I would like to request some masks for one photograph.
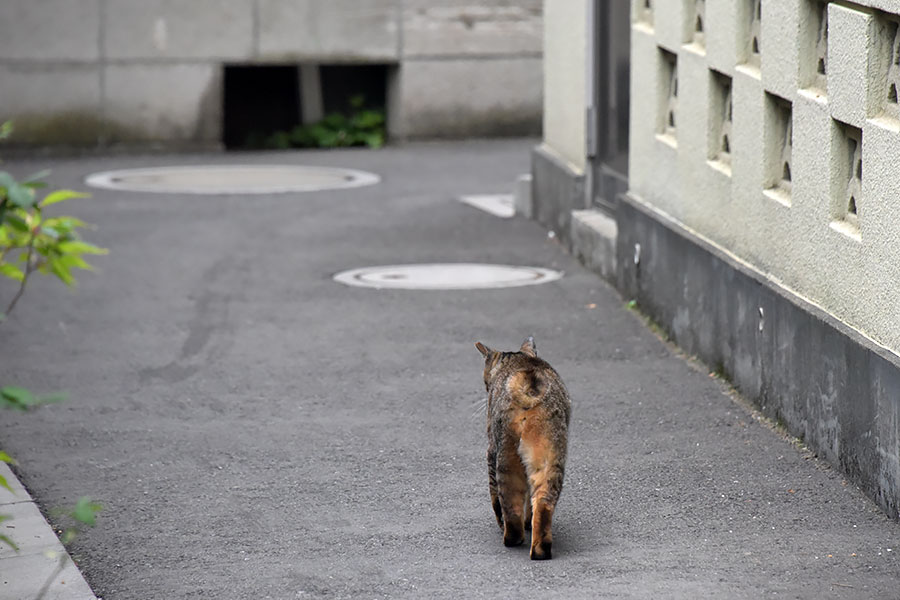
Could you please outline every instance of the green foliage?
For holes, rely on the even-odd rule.
[[[60,393],[42,396],[36,396],[27,389],[15,386],[5,386],[0,389],[0,407],[7,408],[16,409],[24,411],[30,408],[41,404],[56,403],[65,400],[66,395]]]
[[[386,136],[384,110],[365,108],[364,96],[355,96],[349,101],[351,109],[349,114],[331,113],[316,123],[308,125],[300,125],[288,132],[277,132],[260,141],[258,137],[250,139],[247,145],[278,149],[299,148],[329,148],[359,146],[367,146],[376,150],[384,145]]]
[[[19,181],[6,171],[0,171],[0,275],[19,283],[19,287],[4,311],[0,313],[0,320],[4,319],[13,309],[23,293],[30,275],[35,272],[53,275],[69,286],[76,284],[73,269],[92,270],[91,266],[83,257],[87,255],[106,254],[106,250],[83,241],[77,231],[88,226],[85,222],[69,216],[48,216],[43,213],[49,207],[74,198],[84,198],[87,194],[69,190],[54,190],[40,197],[38,192],[47,186],[42,180],[50,172],[42,171],[31,175]],[[12,130],[11,124],[5,122],[0,128],[0,138],[8,137]]]
[[[105,254],[106,250],[81,240],[78,229],[88,226],[83,221],[69,216],[46,216],[43,211],[48,207],[75,198],[84,198],[87,194],[69,190],[54,190],[40,198],[37,191],[47,186],[41,179],[46,176],[47,172],[36,173],[19,182],[9,173],[0,170],[0,275],[20,283],[20,292],[15,296],[5,312],[10,312],[21,294],[30,274],[36,271],[43,274],[52,274],[69,286],[76,284],[72,270],[76,268],[91,270],[92,266],[84,260],[83,255]]]
[[[81,240],[78,230],[87,227],[86,223],[74,217],[45,215],[44,209],[71,199],[87,197],[87,194],[69,190],[54,190],[41,196],[38,192],[47,186],[43,181],[50,171],[41,171],[19,181],[8,172],[0,171],[0,275],[17,283],[18,288],[4,312],[0,312],[0,324],[8,316],[24,293],[29,278],[35,273],[53,275],[69,286],[76,284],[72,269],[93,269],[83,256],[106,254],[107,250]],[[65,399],[65,394],[36,395],[26,388],[9,385],[0,387],[0,409],[12,409],[26,411],[38,405],[59,402]],[[85,496],[65,515],[81,525],[94,526],[96,514],[102,507]],[[70,543],[80,529],[78,524],[65,530],[61,539],[64,544]],[[0,123],[0,140],[7,138],[13,133],[12,123]],[[0,462],[15,464],[14,458],[0,449]],[[8,536],[0,535],[0,541],[17,551],[18,547]],[[0,486],[12,492],[9,482],[0,474]],[[46,583],[37,597],[42,597],[48,588]],[[0,523],[12,518],[7,515],[0,515]],[[65,560],[61,558],[58,570],[62,570]]]
[[[70,509],[52,511],[55,515],[62,520],[71,522],[68,526],[64,529],[60,537],[61,541],[64,545],[70,544],[81,530],[82,526],[92,527],[96,525],[96,514],[103,509],[101,504],[95,502],[88,496],[84,496],[79,499],[74,507]]]
[[[5,535],[0,534],[0,542],[4,543],[11,547],[13,550],[18,551],[18,547],[12,539]],[[12,517],[8,515],[0,515],[0,523],[12,519]]]

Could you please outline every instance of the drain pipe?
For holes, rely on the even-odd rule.
[[[585,0],[586,6],[585,67],[585,103],[586,111],[585,128],[585,146],[586,159],[585,164],[584,209],[592,208],[595,182],[595,175],[594,162],[598,154],[598,117],[597,112],[599,93],[598,66],[599,34],[601,30],[599,20],[602,13],[597,5],[600,0]]]

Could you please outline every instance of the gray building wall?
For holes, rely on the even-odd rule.
[[[631,125],[628,198],[620,209],[618,252],[636,257],[621,266],[618,284],[659,320],[681,346],[719,368],[768,413],[851,477],[893,516],[900,516],[900,299],[900,181],[900,66],[900,1],[829,2],[824,0],[738,0],[669,2],[634,0],[631,63]]]
[[[0,119],[16,120],[16,142],[37,144],[145,142],[214,145],[222,140],[223,64],[394,64],[388,87],[389,133],[399,137],[423,137],[537,133],[540,128],[542,99],[541,0],[491,0],[483,2],[457,0],[104,0],[5,0],[0,5]]]
[[[581,189],[596,198],[595,182],[547,152],[554,139],[585,139],[586,163],[592,164],[590,132],[552,131],[534,151],[532,215],[556,232],[581,260],[612,283],[678,345],[730,380],[741,393],[872,497],[889,515],[900,519],[900,274],[900,59],[900,0],[631,0],[630,44],[630,116],[628,189],[613,205],[577,211]],[[590,68],[590,45],[556,54],[548,40],[544,70],[554,72],[559,60]],[[569,111],[584,110],[576,90],[570,90]],[[596,10],[606,0],[582,0]]]

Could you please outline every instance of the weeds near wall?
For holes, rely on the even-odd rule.
[[[364,146],[375,149],[382,147],[386,140],[385,113],[380,109],[364,109],[365,97],[360,95],[350,99],[350,114],[330,113],[318,122],[308,125],[300,125],[288,132],[277,132],[268,136],[251,135],[247,146],[277,149],[300,148],[328,148]]]

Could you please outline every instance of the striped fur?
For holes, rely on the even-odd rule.
[[[487,392],[488,464],[489,486],[492,505],[498,523],[503,530],[505,546],[516,546],[524,542],[526,528],[530,525],[532,533],[530,557],[534,560],[550,559],[552,542],[552,516],[562,488],[567,448],[567,433],[571,409],[569,395],[557,372],[545,361],[537,357],[534,339],[529,337],[517,352],[497,352],[478,342],[475,346],[485,357],[484,381]]]

